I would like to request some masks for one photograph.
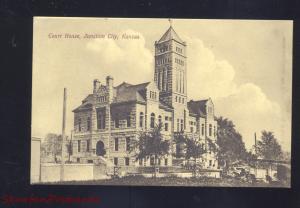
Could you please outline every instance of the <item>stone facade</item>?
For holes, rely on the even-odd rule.
[[[181,40],[172,27],[170,27],[159,41],[155,41],[155,59],[154,82],[150,82],[134,85],[125,82],[115,87],[113,77],[108,76],[104,85],[97,78],[93,84],[93,92],[86,97],[78,108],[74,109],[73,160],[79,162],[95,162],[99,157],[104,158],[113,164],[119,166],[150,166],[150,158],[140,161],[136,161],[134,155],[128,151],[131,139],[137,139],[140,132],[149,130],[158,123],[162,123],[163,127],[162,133],[166,139],[172,140],[177,132],[182,132],[192,136],[198,140],[207,148],[207,138],[215,143],[216,137],[217,125],[214,114],[214,106],[211,99],[192,101],[187,102],[187,80],[186,51],[186,43]],[[214,152],[208,151],[201,159],[205,162],[205,167],[213,169],[218,167],[216,156]],[[171,148],[170,154],[164,156],[160,162],[160,166],[172,166],[172,154],[173,148]]]

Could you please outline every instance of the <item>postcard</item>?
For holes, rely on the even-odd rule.
[[[147,186],[171,186],[290,187],[291,163],[292,44],[293,22],[285,20],[217,20],[193,19],[102,18],[35,17],[33,31],[31,174],[31,184],[108,185]]]

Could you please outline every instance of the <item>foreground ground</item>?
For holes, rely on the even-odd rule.
[[[107,179],[103,180],[81,181],[60,182],[52,183],[46,183],[49,184],[56,184],[87,185],[121,185],[126,186],[127,185],[134,186],[209,186],[220,187],[218,186],[225,187],[284,187],[288,188],[289,186],[288,184],[280,182],[272,183],[259,182],[251,183],[247,182],[234,178],[181,178],[175,177],[153,178],[146,178],[142,176],[127,176],[129,177],[117,178]]]

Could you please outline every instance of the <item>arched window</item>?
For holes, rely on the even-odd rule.
[[[204,126],[204,124],[202,124],[201,127],[201,131],[202,137],[204,134],[204,129],[205,131]]]
[[[213,125],[209,124],[209,136],[212,136],[212,126]]]
[[[91,120],[89,116],[87,119],[87,131],[90,131],[91,127]]]
[[[143,126],[144,118],[144,116],[143,112],[140,112],[140,116],[139,125],[142,129]]]
[[[160,114],[158,117],[159,125],[162,125],[162,118]]]
[[[81,131],[81,118],[79,118],[78,121],[78,131]]]
[[[152,128],[154,128],[155,124],[155,114],[153,113],[151,113],[151,117],[150,126]]]

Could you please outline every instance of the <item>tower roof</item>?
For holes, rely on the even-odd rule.
[[[159,43],[164,42],[169,40],[173,40],[172,39],[177,41],[183,44],[185,43],[181,40],[181,39],[177,34],[171,25],[169,28],[160,39],[158,42]]]

